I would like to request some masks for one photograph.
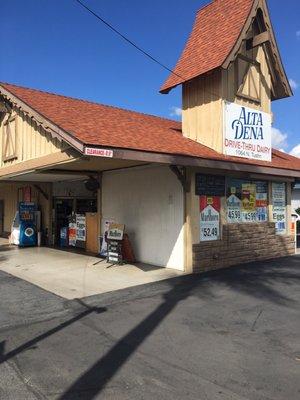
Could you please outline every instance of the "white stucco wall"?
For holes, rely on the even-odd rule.
[[[141,262],[183,270],[184,266],[184,237],[183,233],[184,215],[183,190],[178,180],[168,167],[156,166],[147,166],[103,173],[102,186],[102,223],[106,219],[111,219],[119,223],[124,223],[132,243],[137,260]]]
[[[293,213],[296,209],[300,208],[300,189],[296,189],[292,191],[292,201],[291,203],[292,211]]]

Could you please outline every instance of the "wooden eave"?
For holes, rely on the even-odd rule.
[[[52,138],[56,138],[60,141],[64,141],[77,150],[82,153],[84,148],[84,144],[76,138],[45,117],[40,113],[37,112],[25,102],[14,95],[6,89],[0,84],[0,94],[4,100],[8,101],[12,106],[12,107],[21,111],[34,121],[40,126],[44,129],[51,134]]]
[[[243,41],[249,40],[248,33],[256,16],[259,9],[262,11],[265,25],[270,39],[262,44],[268,55],[269,68],[275,72],[276,80],[274,78],[274,72],[272,79],[273,100],[289,97],[293,95],[289,82],[284,69],[277,43],[271,21],[268,8],[265,0],[255,0],[246,22],[234,47],[222,65],[222,68],[227,69],[232,62],[234,62],[238,55]]]
[[[271,166],[262,166],[240,162],[237,162],[199,157],[195,157],[177,154],[159,153],[155,152],[105,146],[94,146],[89,146],[99,149],[105,148],[113,150],[115,159],[139,161],[146,163],[157,163],[196,167],[207,169],[213,169],[226,171],[245,172],[284,177],[296,178],[300,178],[300,171],[291,169],[280,168]],[[41,126],[54,137],[69,144],[73,150],[71,158],[75,159],[83,155],[86,145],[46,118],[16,96],[11,93],[0,85],[0,95],[15,108],[19,109],[33,119],[37,124]],[[30,160],[10,167],[9,171],[2,167],[0,175],[6,176],[9,172],[13,175],[18,172],[35,169],[42,166],[41,161],[43,165],[51,165],[53,161],[53,155],[49,155],[50,159],[44,159]],[[69,161],[68,151],[62,152],[63,162]]]

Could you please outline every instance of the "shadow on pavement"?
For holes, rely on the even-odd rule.
[[[300,281],[300,276],[286,271],[278,272],[278,267],[272,263],[265,268],[253,267],[253,264],[242,267],[234,267],[230,269],[208,273],[200,275],[193,275],[186,277],[175,278],[169,282],[176,282],[173,288],[163,296],[164,300],[151,314],[136,326],[126,335],[113,346],[110,351],[93,365],[75,382],[70,386],[66,392],[59,397],[60,400],[69,400],[79,398],[90,400],[100,393],[125,362],[127,361],[143,342],[160,324],[164,319],[176,306],[180,302],[185,300],[192,294],[201,297],[215,297],[210,287],[220,283],[224,284],[232,289],[260,299],[266,299],[277,304],[284,306],[290,306],[295,302],[270,286],[277,281],[287,285],[292,281]],[[212,277],[208,281],[204,278]],[[297,261],[299,267],[299,258]]]
[[[101,313],[106,311],[106,308],[91,307],[85,304],[81,300],[77,300],[80,304],[87,308],[86,310],[72,318],[64,322],[42,334],[32,339],[11,351],[5,354],[5,341],[0,342],[0,364],[5,362],[16,356],[29,348],[33,348],[36,344],[54,334],[60,331],[92,313]]]
[[[106,385],[146,339],[174,309],[178,303],[183,301],[191,295],[213,300],[215,296],[216,287],[225,287],[259,299],[268,301],[284,307],[290,307],[294,305],[294,300],[288,297],[285,288],[292,283],[299,282],[300,278],[300,257],[295,257],[257,264],[249,264],[224,270],[210,272],[199,275],[191,275],[170,279],[160,285],[167,285],[167,291],[163,295],[163,302],[143,320],[113,346],[110,350],[79,377],[58,399],[63,400],[79,399],[90,400],[94,398],[103,390]],[[6,361],[42,340],[52,335],[93,312],[102,312],[107,309],[88,306],[82,302],[88,309],[76,316],[39,336],[1,357],[1,362]],[[4,343],[0,347],[4,353]]]

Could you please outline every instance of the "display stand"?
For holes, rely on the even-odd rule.
[[[111,223],[108,230],[107,235],[107,263],[111,263],[110,267],[111,266],[116,265],[123,265],[122,247],[123,241],[124,231],[125,227],[124,224]]]
[[[123,265],[122,248],[122,244],[123,240],[114,240],[108,239],[107,242],[108,247],[107,256],[107,263],[108,263],[112,264],[109,266],[118,265]]]

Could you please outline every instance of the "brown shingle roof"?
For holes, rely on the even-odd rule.
[[[212,2],[198,11],[192,32],[180,57],[173,71],[176,74],[171,74],[161,88],[161,92],[165,93],[174,87],[182,83],[221,66],[227,58],[237,41],[250,13],[254,0],[213,0]]]
[[[180,122],[122,109],[36,90],[5,83],[0,83],[0,94],[1,87],[26,104],[45,118],[78,140],[85,145],[129,149],[174,155],[192,156],[204,159],[224,161],[293,170],[300,170],[300,159],[273,149],[272,162],[258,161],[226,156],[215,151],[182,135]]]

